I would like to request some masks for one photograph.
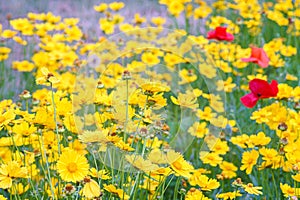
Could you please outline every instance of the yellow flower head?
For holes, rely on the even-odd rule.
[[[249,184],[246,184],[242,186],[247,193],[257,195],[263,194],[260,190],[263,188],[261,187],[253,186],[253,184],[251,183],[247,183]]]
[[[75,182],[83,180],[85,176],[87,176],[89,172],[89,165],[87,160],[84,156],[77,153],[76,151],[72,150],[67,150],[61,154],[57,163],[57,170],[62,179],[65,181]]]
[[[95,198],[100,196],[101,194],[101,190],[99,184],[94,180],[89,177],[85,177],[84,180],[84,186],[82,190],[83,196],[87,197],[89,199]]]
[[[59,82],[61,80],[57,79],[58,78],[54,76],[53,73],[49,72],[49,70],[45,67],[41,68],[41,70],[42,76],[36,79],[36,83],[39,84],[44,84],[49,83],[54,84]]]
[[[17,178],[26,178],[27,176],[28,171],[27,171],[26,167],[21,167],[21,165],[16,161],[11,161],[6,164],[2,164],[0,167],[0,188],[4,189],[11,188],[12,186],[13,180],[15,180]]]

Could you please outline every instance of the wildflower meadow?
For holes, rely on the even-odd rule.
[[[6,8],[10,1],[0,3],[0,133],[0,199],[47,199],[148,200],[163,199],[167,200],[250,199],[300,199],[300,51],[300,0],[219,0],[213,1],[191,0],[66,1],[47,0],[43,1],[32,1],[26,7],[26,12],[22,12],[22,5],[11,13]],[[43,2],[56,2],[55,7],[38,10],[35,6],[43,6]],[[75,12],[75,5],[89,5]],[[68,5],[63,11],[59,12],[57,5]]]

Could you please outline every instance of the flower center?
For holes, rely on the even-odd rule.
[[[76,163],[72,162],[68,164],[67,168],[69,172],[74,172],[77,170],[77,166]]]
[[[5,121],[5,117],[1,116],[0,117],[0,123],[4,122]]]
[[[181,163],[180,163],[176,161],[176,162],[173,163],[173,166],[178,169],[181,169],[182,167]]]

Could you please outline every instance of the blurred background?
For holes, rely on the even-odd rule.
[[[101,3],[110,3],[115,1],[113,0],[83,0],[85,1],[77,0],[11,0],[7,1],[3,0],[0,0],[0,22],[3,26],[3,28],[7,27],[8,23],[7,17],[11,17],[12,19],[26,17],[28,12],[39,13],[44,13],[51,12],[55,15],[59,15],[63,18],[68,17],[80,18],[79,24],[82,29],[84,33],[94,35],[101,35],[98,21],[101,14],[96,12],[93,7]],[[124,1],[117,0],[125,3],[125,7],[118,12],[125,17],[125,21],[130,22],[133,20],[135,14],[138,13],[142,16],[150,19],[153,17],[161,16],[163,17],[167,15],[166,7],[162,5],[159,5],[157,0],[134,0]]]

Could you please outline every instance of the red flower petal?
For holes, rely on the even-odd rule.
[[[252,62],[257,64],[261,67],[264,68],[268,67],[269,61],[270,61],[266,53],[262,48],[252,47],[251,56],[248,58],[242,58],[241,60],[245,62]]]
[[[278,92],[278,88],[277,85],[278,85],[276,81],[272,81],[271,86],[268,82],[264,80],[258,79],[254,79],[249,82],[249,87],[251,91],[251,92],[259,98],[265,98],[274,97],[276,96]]]
[[[216,29],[208,32],[207,39],[214,39],[221,40],[232,41],[234,38],[235,37],[231,34],[226,32],[227,27],[216,27]]]
[[[249,94],[248,94],[240,98],[240,99],[244,106],[249,107],[247,108],[251,108],[254,107],[259,99],[255,94],[251,93]]]
[[[279,89],[278,88],[278,82],[276,80],[272,80],[271,84],[270,85],[271,89],[272,88],[273,95],[272,93],[273,97],[276,97],[278,93]]]

